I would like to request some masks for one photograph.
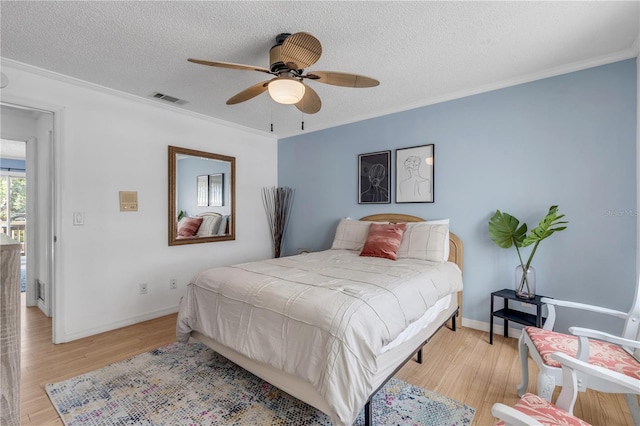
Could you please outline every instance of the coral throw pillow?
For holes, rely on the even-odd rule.
[[[405,224],[380,224],[372,223],[369,228],[368,235],[362,250],[360,256],[376,257],[385,258],[393,260],[397,260],[397,254],[406,226]]]
[[[191,237],[195,236],[203,220],[202,217],[188,217],[181,220],[178,225],[178,236],[187,237]]]

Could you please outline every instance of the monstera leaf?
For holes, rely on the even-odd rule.
[[[489,233],[492,241],[502,248],[509,248],[513,245],[515,245],[517,249],[522,246],[524,240],[527,232],[527,227],[526,223],[520,224],[519,220],[510,214],[502,212],[498,209],[489,222]]]
[[[521,226],[519,220],[513,216],[498,210],[496,212],[489,221],[489,233],[492,240],[499,246],[503,248],[508,248],[515,246],[523,273],[520,284],[518,283],[517,292],[523,292],[526,285],[527,293],[531,294],[533,293],[530,288],[527,273],[540,242],[555,233],[566,229],[567,220],[563,222],[564,214],[558,214],[558,206],[551,206],[546,216],[541,220],[536,228],[532,229],[527,236],[527,226],[524,222]],[[533,244],[533,248],[525,264],[522,259],[520,248],[529,246]]]
[[[558,214],[558,206],[551,206],[547,214],[539,223],[537,227],[531,230],[530,234],[526,236],[522,242],[522,246],[525,247],[535,243],[538,244],[543,240],[551,236],[554,232],[558,232],[566,229],[567,221],[562,221],[565,215],[563,214]]]

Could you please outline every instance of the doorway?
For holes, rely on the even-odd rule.
[[[0,194],[0,231],[6,234],[14,240],[20,243],[21,271],[21,293],[26,293],[26,207],[27,203],[26,192],[26,168],[25,161],[16,157],[15,153],[21,154],[26,152],[26,142],[1,140],[0,145]]]
[[[3,101],[0,106],[1,116],[0,183],[0,231],[5,233],[21,244],[22,276],[22,284],[24,289],[23,306],[39,308],[47,317],[54,317],[53,300],[54,289],[53,228],[54,207],[53,160],[53,135],[54,113],[32,107],[10,104]]]

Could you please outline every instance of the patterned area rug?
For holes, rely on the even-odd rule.
[[[174,343],[62,382],[46,385],[46,392],[66,425],[291,425],[331,426],[330,418],[321,412],[281,391],[234,364],[200,343],[188,344]],[[379,425],[470,425],[475,413],[474,409],[433,392],[409,384],[393,378],[373,399],[373,424]],[[362,411],[354,425],[364,425]]]

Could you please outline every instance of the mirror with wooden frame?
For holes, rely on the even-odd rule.
[[[235,157],[184,148],[169,146],[168,157],[168,199],[168,242],[169,246],[235,240]]]

